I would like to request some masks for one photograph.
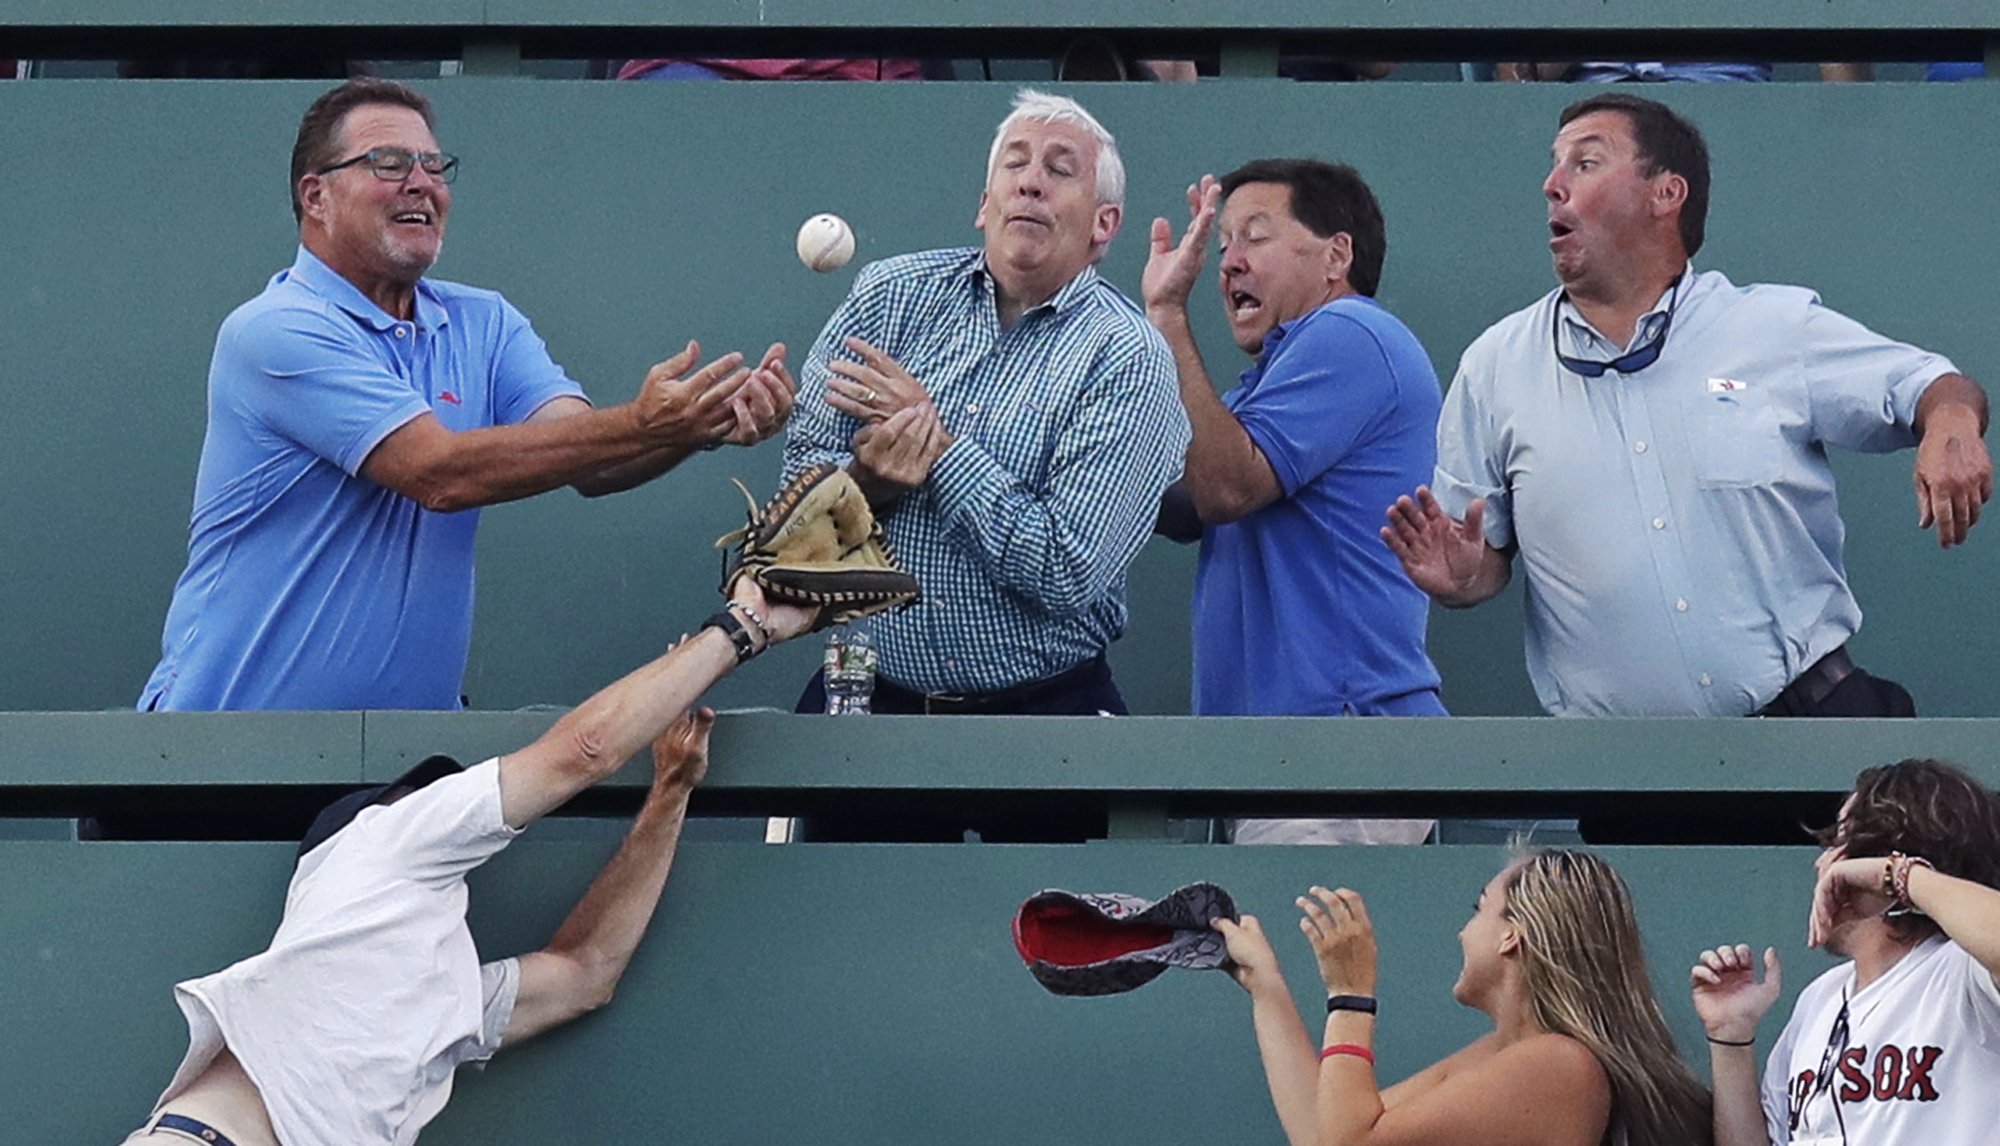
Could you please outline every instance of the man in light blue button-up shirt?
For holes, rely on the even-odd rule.
[[[1383,534],[1414,579],[1443,604],[1464,608],[1495,596],[1509,580],[1517,554],[1527,573],[1527,665],[1543,706],[1554,715],[1912,715],[1914,706],[1900,686],[1856,669],[1843,650],[1862,618],[1844,577],[1841,523],[1825,446],[1880,452],[1915,446],[1920,517],[1946,548],[1962,542],[1991,491],[1984,392],[1944,358],[1883,337],[1828,309],[1806,288],[1735,284],[1689,264],[1702,242],[1708,191],[1708,154],[1697,129],[1660,104],[1615,92],[1590,98],[1565,110],[1545,191],[1558,290],[1489,328],[1466,352],[1441,414],[1436,488],[1397,501]]]
[[[1121,223],[1124,175],[1112,137],[1074,101],[1023,91],[996,135],[977,218],[984,246],[903,255],[867,266],[806,357],[785,457],[788,475],[825,460],[846,464],[869,497],[900,557],[923,585],[922,603],[869,622],[882,658],[873,707],[876,712],[1085,713],[1125,711],[1102,655],[1126,624],[1126,571],[1149,535],[1160,493],[1179,471],[1188,433],[1169,350],[1139,309],[1094,270]],[[815,712],[824,704],[817,678],[800,701]]]

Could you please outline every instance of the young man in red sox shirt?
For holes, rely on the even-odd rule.
[[[1758,983],[1749,946],[1740,944],[1705,950],[1692,971],[1694,1002],[1711,1042],[1716,1146],[1791,1144],[1818,1146],[1984,1146],[2000,1134],[2000,877],[2000,797],[1957,768],[1931,760],[1907,760],[1863,772],[1823,841],[1809,927],[1808,942],[1851,960],[1824,973],[1802,992],[1766,1063],[1760,1092],[1754,1052],[1756,1026],[1780,995],[1778,957],[1767,948],[1764,980]]]

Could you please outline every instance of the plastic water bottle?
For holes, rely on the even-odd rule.
[[[824,682],[827,715],[869,714],[872,710],[871,701],[875,684],[878,656],[870,635],[863,629],[840,628],[828,637],[824,658]]]

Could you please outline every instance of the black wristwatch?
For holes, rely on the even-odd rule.
[[[1374,1015],[1378,1010],[1377,998],[1371,996],[1353,995],[1332,995],[1327,999],[1326,1008],[1329,1015],[1337,1011],[1354,1011]]]
[[[758,650],[751,634],[734,612],[726,608],[705,619],[701,628],[716,628],[728,637],[734,649],[737,663],[742,664],[757,654]]]

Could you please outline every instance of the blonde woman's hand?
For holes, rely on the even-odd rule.
[[[1223,935],[1231,964],[1228,970],[1237,983],[1254,996],[1266,991],[1285,988],[1275,952],[1255,916],[1246,914],[1234,922],[1225,918],[1214,920],[1211,927]]]
[[[1348,888],[1330,890],[1316,885],[1296,901],[1304,914],[1299,926],[1313,946],[1328,993],[1374,996],[1377,979],[1377,948],[1371,922],[1360,894]]]

